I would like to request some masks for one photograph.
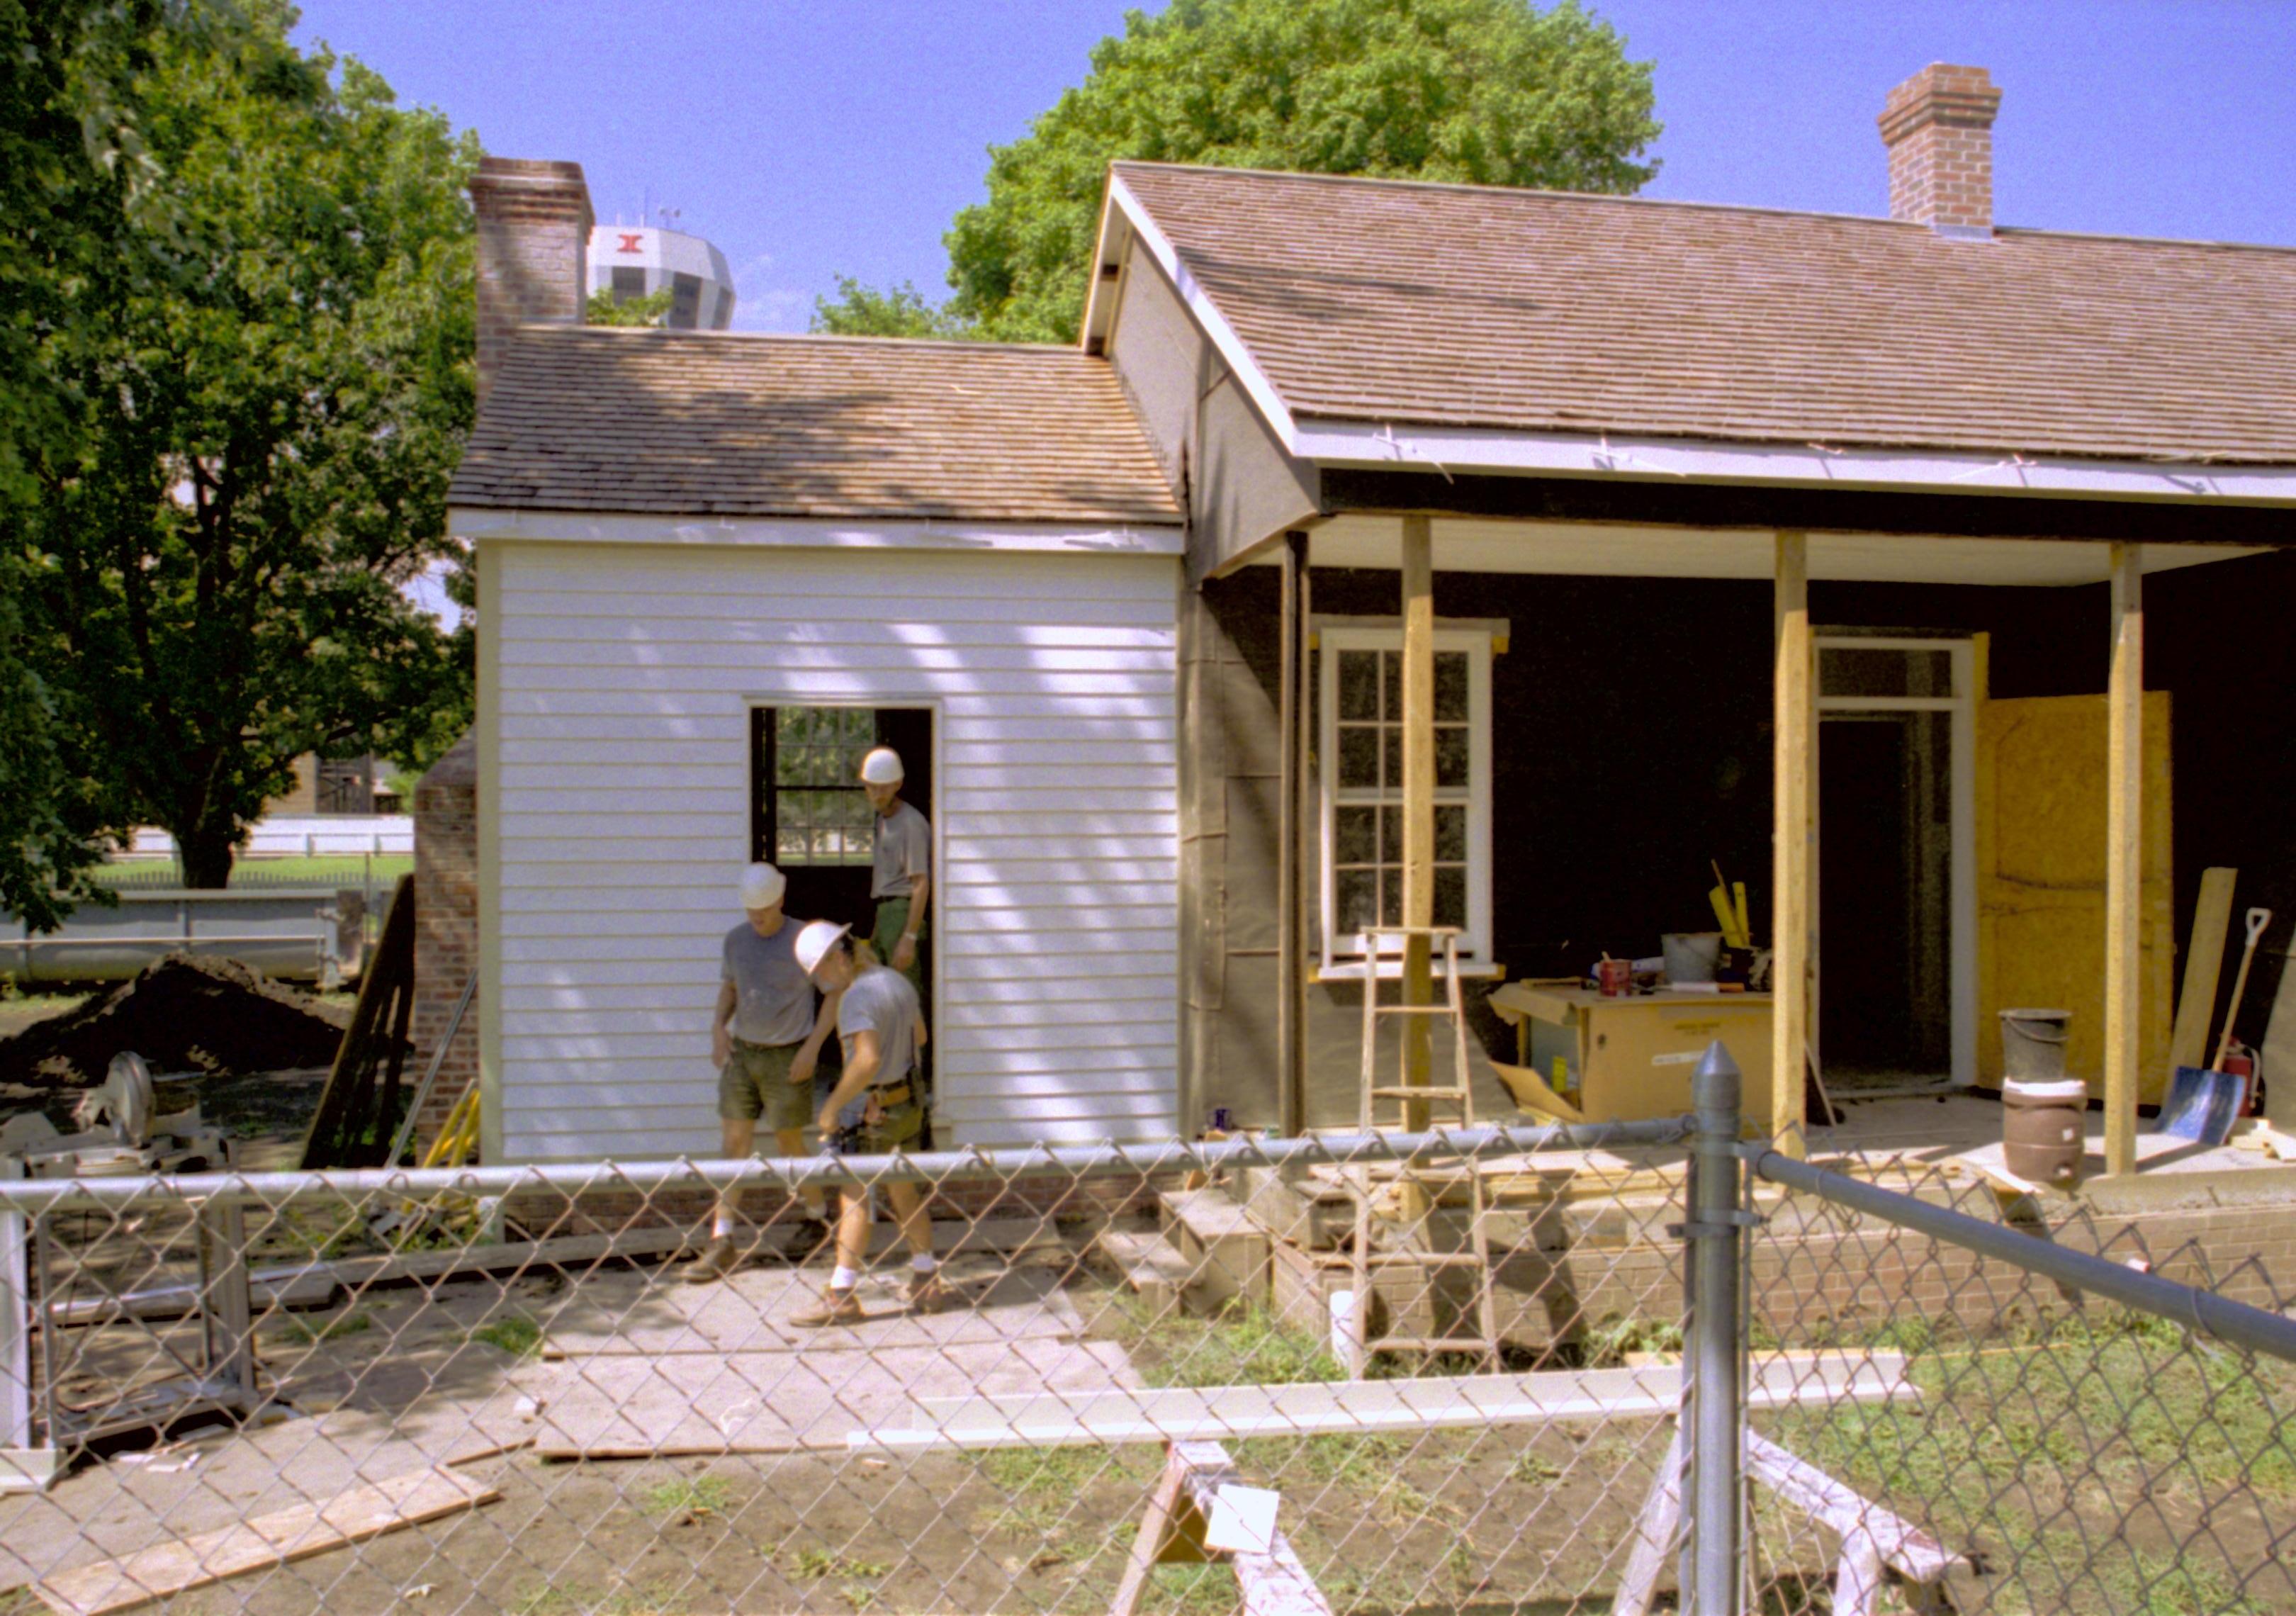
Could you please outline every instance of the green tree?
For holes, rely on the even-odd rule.
[[[400,593],[404,582],[446,554],[444,491],[473,412],[472,227],[463,190],[478,151],[435,113],[398,110],[383,81],[355,62],[299,53],[285,37],[293,12],[275,0],[191,0],[193,27],[161,24],[131,86],[141,115],[139,155],[168,203],[164,214],[125,211],[118,247],[137,273],[100,282],[83,335],[45,362],[72,406],[69,430],[33,447],[21,611],[28,655],[45,680],[66,767],[90,783],[107,824],[158,823],[176,836],[187,883],[224,885],[245,827],[288,783],[298,754],[379,751],[420,767],[453,739],[469,713],[469,636],[448,638]]]
[[[673,290],[666,287],[657,291],[618,300],[611,289],[602,288],[593,292],[585,308],[584,322],[591,325],[632,327],[651,327],[663,324],[673,300]]]
[[[1090,73],[1013,144],[992,149],[987,201],[960,211],[948,235],[952,316],[996,339],[1072,342],[1079,324],[1107,163],[1126,159],[1625,193],[1646,183],[1657,165],[1637,160],[1657,135],[1649,63],[1628,61],[1620,37],[1569,0],[1540,12],[1521,0],[1175,0],[1161,14],[1128,13],[1124,32],[1095,47]]]
[[[882,292],[852,277],[840,275],[836,298],[816,297],[809,327],[814,333],[853,336],[924,338],[962,338],[973,334],[967,324],[953,316],[946,307],[931,304],[907,281]]]

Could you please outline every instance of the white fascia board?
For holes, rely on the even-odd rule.
[[[1168,239],[1117,174],[1111,174],[1109,212],[1120,211],[1139,241],[1172,282],[1186,307],[1277,437],[1292,453],[1298,453],[1295,421],[1273,384],[1206,291],[1194,279]],[[1102,250],[1112,219],[1103,218]],[[1095,267],[1095,305],[1099,285]],[[1086,332],[1093,329],[1088,313]]]
[[[448,532],[464,541],[508,540],[614,544],[1094,553],[1177,557],[1185,550],[1181,526],[967,522],[925,521],[880,521],[511,510],[453,506],[448,513]]]
[[[1294,454],[1320,464],[1373,467],[1420,466],[1446,472],[1533,473],[1898,489],[2251,503],[2296,503],[2296,466],[2251,466],[2130,462],[1947,451],[1837,449],[1820,445],[1772,446],[1673,439],[1553,434],[1316,419],[1300,424],[1290,443]]]

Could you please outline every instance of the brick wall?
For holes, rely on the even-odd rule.
[[[467,734],[422,777],[414,792],[415,989],[412,1027],[418,1070],[438,1047],[468,978],[479,966],[477,764],[474,738]],[[422,1143],[433,1139],[451,1106],[477,1079],[479,1066],[478,1005],[475,997],[455,1032],[417,1128]]]
[[[477,312],[478,384],[481,400],[517,325],[537,322],[579,324],[583,317],[586,275],[585,255],[594,217],[583,172],[577,163],[486,157],[470,185],[478,229]]]
[[[1953,230],[1989,234],[1993,223],[1992,127],[2001,97],[1985,69],[1936,63],[1893,89],[1878,122],[1890,154],[1890,217]]]

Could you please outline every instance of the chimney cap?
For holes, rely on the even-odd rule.
[[[1877,121],[1885,144],[1893,146],[1924,127],[1935,125],[1989,131],[1997,113],[2002,96],[1985,67],[1933,62],[1891,90]]]

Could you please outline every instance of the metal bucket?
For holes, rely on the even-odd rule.
[[[1723,935],[1718,932],[1662,934],[1661,941],[1665,972],[1669,981],[1678,983],[1710,983],[1715,981],[1717,966],[1723,942]]]
[[[2048,1083],[2063,1078],[2071,1012],[2054,1009],[2018,1008],[1999,1011],[2004,1055],[2004,1075],[2006,1079]]]

